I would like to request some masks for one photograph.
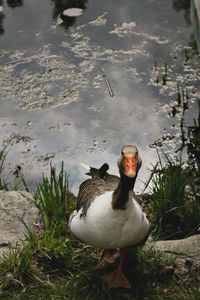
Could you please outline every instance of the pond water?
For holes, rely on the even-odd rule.
[[[179,126],[182,113],[181,107],[174,109],[179,94],[190,109],[185,113],[185,122],[191,123],[198,113],[196,102],[200,95],[199,87],[200,75],[199,56],[196,49],[195,31],[191,17],[190,1],[167,0],[109,0],[105,1],[95,0],[54,0],[26,0],[0,1],[0,134],[1,146],[7,144],[11,145],[6,164],[6,173],[12,173],[17,164],[21,166],[29,184],[32,189],[43,173],[48,174],[50,161],[57,166],[64,160],[66,169],[70,172],[72,189],[76,192],[79,184],[85,177],[84,172],[79,165],[80,162],[96,167],[105,162],[109,163],[111,173],[118,174],[116,162],[122,145],[126,143],[135,143],[138,147],[143,163],[136,189],[139,193],[143,188],[143,184],[149,176],[148,170],[155,163],[157,156],[155,149],[151,146],[156,140],[158,145],[161,140],[166,152],[172,152],[180,146],[180,130]],[[66,14],[82,14],[79,16],[70,17]],[[71,8],[79,8],[79,10],[68,10]]]

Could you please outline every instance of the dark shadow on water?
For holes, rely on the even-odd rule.
[[[4,1],[0,0],[0,6],[2,10],[1,12],[0,10],[0,35],[4,34],[4,30],[5,32],[4,27],[4,19],[5,17],[3,9],[3,2]]]
[[[23,6],[24,2],[23,4],[23,0],[7,0],[7,5],[12,8],[19,7]]]
[[[4,24],[5,15],[4,12],[4,1],[2,0],[0,0],[0,8],[1,6],[0,13],[0,35],[3,35],[5,33]],[[9,7],[13,8],[14,10],[14,8],[23,6],[23,0],[7,0],[6,2],[8,6]]]
[[[178,12],[182,11],[183,10],[185,11],[184,14],[185,19],[187,23],[187,24],[191,24],[190,19],[190,6],[191,0],[172,0],[172,4],[174,9]]]
[[[169,118],[174,118],[178,116],[180,120],[179,127],[180,136],[179,145],[175,151],[177,153],[182,153],[183,150],[186,149],[188,158],[191,164],[191,166],[196,175],[198,174],[197,178],[198,182],[198,186],[200,186],[200,175],[199,177],[200,171],[200,100],[198,100],[198,117],[193,119],[193,125],[186,125],[186,117],[185,115],[188,110],[190,110],[190,98],[186,87],[182,87],[177,84],[177,95],[173,105],[171,106],[171,110],[169,113]],[[168,134],[167,137],[165,135],[153,143],[155,144],[151,145],[156,148],[162,148],[166,141],[172,140],[176,137],[172,134],[172,135]]]
[[[198,117],[193,119],[193,124],[188,126],[186,125],[185,118],[185,113],[189,108],[188,101],[189,103],[189,98],[187,92],[187,90],[183,90],[181,91],[178,86],[178,91],[177,104],[172,107],[172,112],[175,108],[176,109],[176,113],[181,108],[180,129],[181,146],[177,151],[177,152],[182,151],[186,146],[188,157],[190,161],[190,162],[194,162],[194,164],[192,163],[193,170],[194,169],[196,169],[196,173],[200,175],[200,100],[198,100]],[[177,115],[172,113],[172,117],[176,117],[174,116]]]
[[[60,26],[65,27],[63,28],[67,29],[75,24],[76,20],[79,15],[75,15],[69,16],[62,14],[65,10],[74,8],[76,9],[80,9],[80,14],[81,16],[86,8],[86,4],[89,0],[75,0],[77,1],[71,0],[51,0],[55,5],[54,4],[53,15],[53,19],[56,20],[60,17],[62,22],[61,21]],[[4,6],[6,2],[7,6],[13,9],[18,7],[22,7],[25,1],[21,0],[11,0],[3,1],[5,0],[0,0],[0,7],[1,5],[0,14],[0,35],[2,35],[5,33],[4,24],[5,15],[4,10]]]
[[[77,1],[71,0],[52,0],[55,4],[53,15],[53,19],[55,20],[60,16],[63,22],[61,25],[62,26],[66,29],[67,29],[75,24],[75,23],[77,16],[69,16],[63,15],[63,11],[68,10],[66,9],[77,8],[81,9],[84,11],[86,8],[86,2],[87,4],[88,0],[75,0]]]

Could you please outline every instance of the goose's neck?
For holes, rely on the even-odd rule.
[[[113,193],[112,205],[113,209],[125,209],[126,207],[126,203],[128,202],[129,198],[129,193],[133,190],[135,183],[136,177],[134,178],[128,178],[127,176],[121,175],[120,181],[118,186],[114,192]]]

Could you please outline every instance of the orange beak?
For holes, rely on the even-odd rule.
[[[134,177],[136,176],[137,168],[137,162],[136,157],[135,157],[131,155],[124,155],[123,162],[124,174],[129,177]]]

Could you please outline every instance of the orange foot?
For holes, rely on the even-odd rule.
[[[105,275],[104,278],[104,280],[107,284],[109,288],[123,288],[130,289],[131,287],[130,283],[129,282],[124,274],[121,270],[118,269],[114,271]]]
[[[119,256],[120,256],[120,252],[119,249],[106,249],[102,250],[99,261],[98,266],[99,268],[103,268],[104,267],[108,264],[110,264],[114,263]]]

